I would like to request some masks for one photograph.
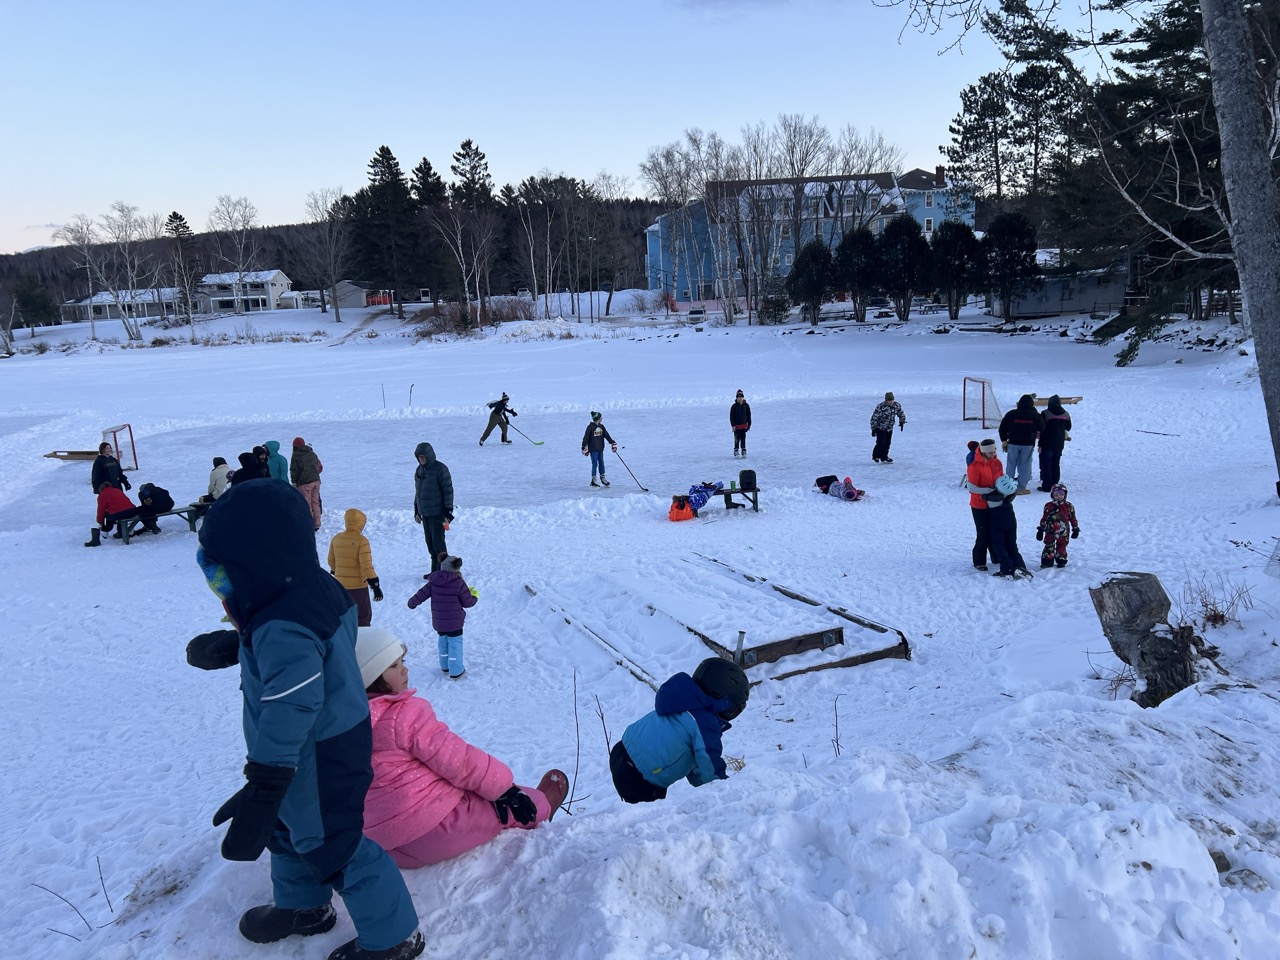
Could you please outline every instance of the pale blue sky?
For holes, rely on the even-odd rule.
[[[735,142],[742,126],[789,112],[817,115],[834,133],[847,123],[877,128],[906,151],[908,165],[933,169],[961,88],[1000,64],[993,46],[979,35],[939,57],[945,41],[902,30],[904,11],[878,9],[868,0],[476,0],[461,4],[268,0],[193,4],[142,0],[0,1],[0,90],[0,254],[48,243],[51,229],[79,212],[97,217],[116,199],[162,215],[176,209],[201,230],[218,194],[249,197],[267,224],[300,221],[307,191],[338,185],[351,192],[366,182],[366,163],[380,144],[388,144],[407,172],[425,155],[447,180],[450,156],[468,136],[484,150],[498,185],[546,170],[589,179],[603,170],[630,177],[639,193],[638,165],[648,148],[670,142],[695,125]]]

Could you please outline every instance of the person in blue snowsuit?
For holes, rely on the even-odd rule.
[[[682,777],[696,787],[728,776],[722,754],[722,735],[744,708],[749,696],[749,683],[740,666],[715,656],[703,661],[692,675],[678,672],[659,687],[655,699],[655,710],[628,726],[610,754],[610,769],[619,795],[627,803],[650,802],[665,798],[669,786]]]
[[[357,611],[348,594],[318,563],[311,513],[305,499],[288,484],[274,479],[256,479],[232,487],[210,507],[199,534],[198,562],[237,630],[200,635],[188,645],[188,662],[207,669],[239,662],[243,700],[243,729],[247,750],[246,785],[216,811],[214,825],[231,822],[221,847],[225,859],[251,861],[270,850],[273,903],[247,910],[238,926],[244,938],[261,943],[326,932],[336,924],[331,892],[341,895],[355,925],[358,937],[331,953],[330,960],[378,956],[403,960],[419,956],[425,947],[414,906],[397,867],[381,847],[363,836],[363,802],[372,777],[372,735],[367,699],[355,654]]]

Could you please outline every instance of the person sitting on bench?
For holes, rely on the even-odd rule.
[[[168,491],[147,482],[141,486],[139,490],[141,505],[116,512],[110,511],[105,514],[104,530],[109,530],[115,523],[137,518],[142,520],[141,526],[145,530],[158,535],[161,531],[155,518],[174,509],[174,502]],[[117,530],[116,537],[121,534]]]

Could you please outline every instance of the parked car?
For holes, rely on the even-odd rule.
[[[694,307],[689,310],[687,314],[687,319],[691,321],[700,320],[704,320],[707,315],[706,309],[702,307]]]
[[[522,287],[517,290],[515,295],[518,297],[532,298],[532,295],[530,291],[527,287]]]
[[[867,304],[868,308],[877,309],[888,308],[890,305],[890,301],[884,297],[873,297],[868,299]]]

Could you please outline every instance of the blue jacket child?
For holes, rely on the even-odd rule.
[[[682,777],[695,787],[727,776],[722,753],[722,733],[730,728],[730,721],[739,715],[749,699],[749,681],[739,665],[715,656],[702,662],[692,676],[679,672],[661,685],[655,697],[655,710],[629,725],[610,753],[610,767],[619,796],[628,803],[650,802],[665,798],[668,787]]]
[[[403,960],[420,955],[425,947],[415,910],[399,871],[381,847],[363,836],[363,803],[372,776],[370,715],[355,651],[357,611],[346,591],[319,565],[309,506],[296,489],[277,479],[254,479],[231,488],[211,505],[199,534],[198,563],[237,630],[200,635],[187,648],[188,661],[207,670],[239,663],[247,760],[244,786],[214,814],[214,826],[231,821],[221,847],[225,859],[251,861],[270,850],[273,903],[249,909],[239,921],[241,935],[258,943],[324,933],[337,923],[330,901],[334,889],[344,899],[358,936],[331,954],[331,960],[378,956]]]

